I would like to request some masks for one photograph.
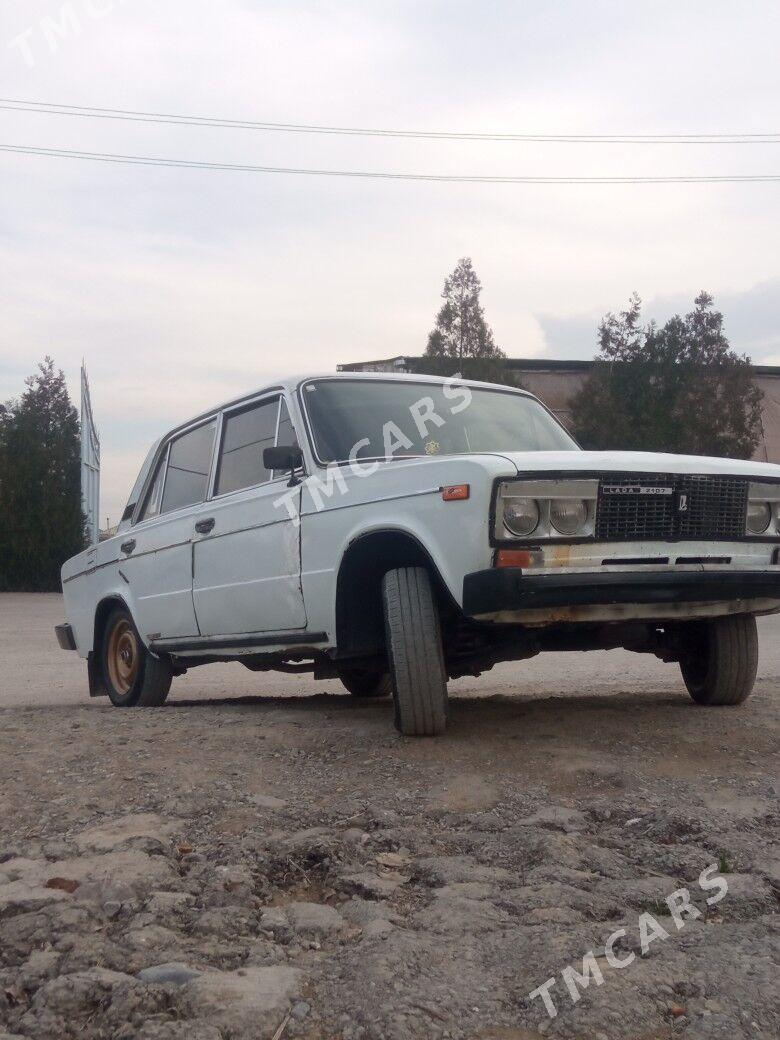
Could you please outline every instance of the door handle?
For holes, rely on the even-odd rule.
[[[121,551],[126,554],[131,554],[134,550],[136,546],[136,541],[132,539],[121,544]]]
[[[200,534],[207,534],[211,532],[215,526],[215,518],[209,518],[198,521],[195,525],[196,532]]]

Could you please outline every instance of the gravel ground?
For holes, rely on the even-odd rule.
[[[445,739],[405,742],[393,732],[389,704],[352,701],[336,683],[250,673],[236,665],[207,667],[176,681],[167,708],[124,712],[87,697],[84,664],[53,645],[52,627],[63,615],[59,596],[0,596],[0,1033],[43,1040],[267,1040],[284,1038],[526,1040],[543,1036],[585,1040],[780,1038],[778,779],[779,620],[762,621],[762,661],[755,696],[741,709],[700,709],[688,700],[675,667],[631,654],[550,655],[453,684],[452,725]],[[574,1003],[561,973],[593,950],[596,978]],[[529,993],[554,977],[555,1019]],[[684,886],[692,908],[676,923],[665,900]],[[701,889],[699,874],[714,863],[729,890]]]

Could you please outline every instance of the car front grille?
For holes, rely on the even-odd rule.
[[[596,538],[607,541],[676,540],[736,540],[744,538],[748,497],[748,479],[723,476],[615,473],[602,476],[600,481],[596,521]]]

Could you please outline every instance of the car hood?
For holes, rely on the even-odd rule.
[[[657,453],[614,451],[553,451],[549,452],[505,452],[499,453],[514,464],[519,475],[542,472],[566,472],[589,473],[613,472],[628,473],[672,473],[709,475],[716,474],[753,477],[757,479],[780,479],[780,465],[751,461]]]

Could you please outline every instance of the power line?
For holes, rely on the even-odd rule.
[[[507,184],[566,185],[679,184],[780,182],[780,174],[659,176],[544,176],[522,175],[514,176],[405,173],[266,166],[166,158],[0,144],[0,152],[57,158],[74,159],[116,164],[272,174],[427,182]]]
[[[363,128],[251,121],[209,117],[69,105],[0,98],[0,109],[87,118],[204,127],[304,134],[359,136],[417,139],[506,142],[584,144],[683,145],[780,144],[780,132],[747,133],[743,132],[723,133],[640,134],[602,134],[480,133],[453,131],[427,131]]]

